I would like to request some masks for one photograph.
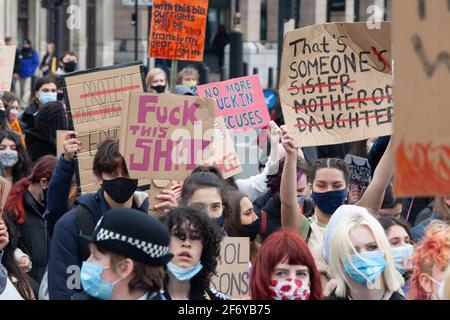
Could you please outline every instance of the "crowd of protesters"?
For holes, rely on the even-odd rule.
[[[11,91],[0,93],[0,174],[12,186],[0,217],[0,299],[49,300],[124,299],[157,300],[223,300],[230,299],[211,284],[220,256],[220,243],[224,237],[248,237],[250,241],[249,282],[249,298],[256,300],[425,300],[450,299],[450,197],[398,199],[393,191],[394,153],[390,136],[347,144],[342,148],[322,148],[318,159],[294,146],[292,133],[280,118],[269,123],[267,130],[269,149],[265,166],[257,175],[244,179],[224,179],[221,170],[213,166],[198,166],[186,180],[160,192],[157,216],[149,215],[149,193],[139,190],[138,181],[129,176],[126,160],[120,152],[118,140],[106,140],[99,143],[92,165],[94,177],[98,184],[98,191],[78,196],[76,184],[76,155],[82,148],[76,131],[68,131],[58,147],[57,131],[70,129],[60,77],[77,69],[77,56],[71,51],[58,58],[53,44],[49,44],[41,62],[30,41],[25,40],[17,52]],[[372,174],[370,185],[361,192],[350,188],[350,170],[342,158],[360,148],[371,164]],[[195,67],[186,67],[179,73],[173,94],[196,96],[200,77]],[[168,77],[164,69],[154,68],[147,73],[146,82],[147,91],[155,94],[170,93]],[[35,82],[31,81],[38,67],[42,75]],[[64,153],[56,154],[59,146]]]

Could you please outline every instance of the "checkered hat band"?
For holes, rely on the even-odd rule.
[[[159,258],[167,254],[169,249],[167,246],[158,245],[147,242],[124,235],[102,228],[101,228],[96,237],[96,241],[114,240],[119,241],[125,242],[135,247],[144,252],[148,255],[153,258]]]

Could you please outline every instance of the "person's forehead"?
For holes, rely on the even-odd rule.
[[[0,143],[2,145],[6,146],[10,146],[15,145],[15,142],[7,138],[4,138]]]
[[[360,225],[358,226],[357,226],[351,230],[349,236],[351,241],[355,247],[361,247],[373,242],[377,242],[372,232],[367,225]]]
[[[395,237],[399,237],[403,238],[409,235],[407,233],[406,231],[402,226],[398,225],[394,225],[389,228],[388,233],[389,237],[391,238]]]
[[[196,190],[192,195],[191,200],[201,200],[202,203],[212,203],[216,202],[221,201],[221,196],[219,191],[217,188],[209,187],[207,188],[201,188]]]
[[[326,181],[342,181],[344,180],[344,176],[342,171],[338,169],[334,168],[321,168],[316,171],[315,180]]]
[[[68,54],[66,54],[63,59],[63,61],[69,62],[70,61],[74,61],[76,60],[76,56]]]

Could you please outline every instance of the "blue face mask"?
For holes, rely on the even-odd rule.
[[[347,189],[340,189],[342,190],[337,190],[321,193],[316,192],[312,192],[311,196],[315,204],[322,212],[326,214],[331,215],[342,205],[343,205],[347,196]]]
[[[56,101],[57,99],[57,93],[47,92],[41,92],[39,95],[39,101],[41,105],[47,104],[47,103]]]
[[[356,254],[352,256],[352,260],[351,262],[346,258],[344,261],[344,268],[346,273],[354,280],[363,285],[372,284],[377,280],[385,269],[387,264],[383,253],[379,251],[372,251],[370,252],[364,252],[357,255]]]
[[[300,210],[303,206],[304,202],[306,198],[306,196],[297,196],[297,202],[300,208]]]
[[[81,274],[81,283],[84,291],[92,297],[102,300],[110,300],[112,293],[114,285],[122,279],[120,279],[112,283],[105,283],[101,277],[101,273],[106,269],[111,267],[104,267],[97,264],[86,262],[86,261],[82,263]]]
[[[393,247],[392,250],[392,254],[395,266],[398,271],[403,275],[408,271],[409,259],[413,256],[414,250],[413,246],[409,244],[399,247]]]
[[[202,270],[203,266],[199,261],[195,266],[188,268],[182,268],[178,267],[170,261],[167,265],[168,270],[174,277],[180,281],[188,281],[190,280]]]
[[[222,213],[220,217],[216,218],[212,218],[213,221],[217,226],[222,227],[224,223],[224,214]]]

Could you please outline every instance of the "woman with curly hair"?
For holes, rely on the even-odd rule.
[[[192,207],[181,207],[170,210],[164,218],[166,226],[167,226],[171,235],[171,239],[168,251],[174,255],[173,259],[167,265],[167,274],[164,286],[163,295],[166,300],[228,300],[227,296],[210,287],[211,283],[211,278],[216,272],[217,263],[220,253],[220,243],[222,239],[219,228],[202,212]]]
[[[258,253],[253,269],[250,282],[250,286],[251,296],[253,300],[320,300],[322,297],[322,288],[320,279],[320,275],[317,269],[312,255],[301,235],[296,231],[292,229],[282,229],[270,235],[263,243]]]
[[[450,226],[444,223],[435,221],[431,223],[427,228],[423,241],[417,245],[413,256],[411,260],[413,265],[412,272],[409,282],[409,291],[407,295],[408,300],[439,300],[439,291],[443,285],[445,277],[445,269],[449,266],[450,258]]]
[[[22,178],[28,176],[30,172],[30,161],[27,154],[24,146],[19,135],[13,131],[5,130],[0,132],[0,164],[4,169],[5,173],[4,177],[13,184]]]

